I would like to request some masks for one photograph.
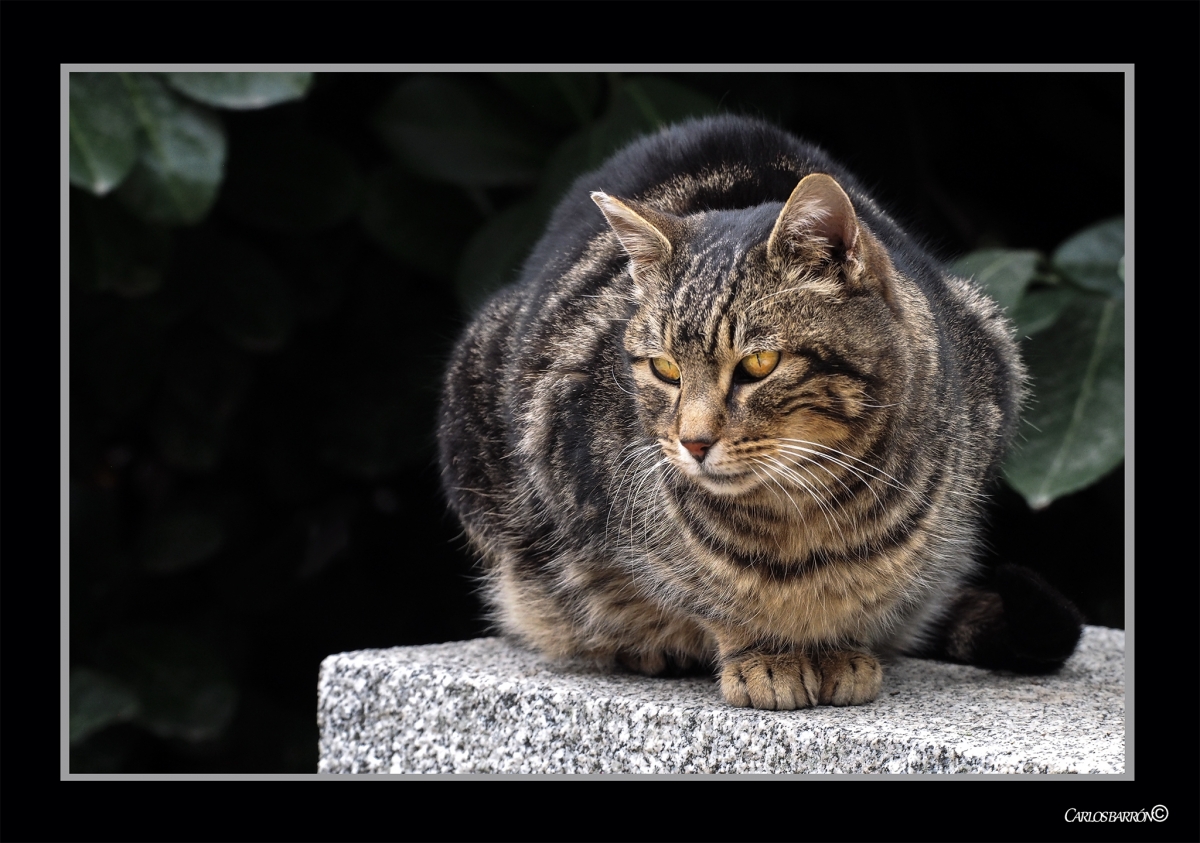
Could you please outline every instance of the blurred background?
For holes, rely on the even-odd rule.
[[[819,144],[857,173],[902,223],[950,262],[973,252],[966,265],[1008,304],[1026,339],[1037,391],[1022,459],[995,494],[986,561],[1012,560],[1033,567],[1078,604],[1091,624],[1124,626],[1123,295],[1119,217],[1124,213],[1124,76],[1118,73],[836,74],[71,73],[70,81],[69,475],[70,764],[72,772],[313,772],[317,759],[316,684],[320,659],[339,651],[458,640],[485,635],[458,526],[445,513],[433,459],[438,380],[454,340],[487,293],[513,278],[553,207],[573,180],[633,137],[689,115],[729,112],[765,117]],[[1098,410],[1079,396],[1110,396]]]

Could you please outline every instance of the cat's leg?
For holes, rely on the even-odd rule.
[[[999,567],[986,587],[964,587],[932,628],[925,644],[911,649],[909,654],[1034,674],[1056,671],[1074,651],[1081,635],[1083,616],[1071,602],[1031,570],[1018,565],[1008,564]]]
[[[622,628],[619,635],[613,635],[617,663],[628,670],[650,676],[680,676],[707,673],[712,670],[714,649],[712,641],[703,628],[684,616],[665,616],[659,611],[652,615],[644,615],[641,623]]]
[[[681,653],[657,649],[651,650],[641,650],[625,649],[617,652],[616,661],[621,667],[629,671],[649,676],[677,677],[707,674],[711,672],[711,662],[707,657],[691,653]]]
[[[715,644],[708,632],[691,617],[639,595],[631,582],[610,573],[575,595],[574,607],[583,621],[580,654],[585,658],[602,664],[617,665],[634,672],[652,676],[678,676],[711,671],[714,662]]]

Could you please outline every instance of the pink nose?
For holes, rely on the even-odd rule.
[[[694,441],[684,441],[680,444],[699,462],[703,461],[709,449],[713,443],[699,440]]]

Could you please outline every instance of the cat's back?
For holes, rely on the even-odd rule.
[[[627,257],[589,197],[593,190],[631,199],[677,216],[712,211],[748,209],[767,206],[779,211],[801,179],[816,172],[831,175],[848,194],[860,219],[885,243],[896,269],[928,298],[937,318],[945,324],[960,320],[974,309],[985,322],[998,316],[989,300],[970,296],[961,279],[951,280],[942,262],[883,209],[857,176],[820,147],[762,120],[732,115],[717,115],[667,127],[629,144],[596,169],[578,178],[557,206],[542,237],[524,265],[518,282],[532,306],[524,319],[528,322],[551,322],[554,317],[542,307],[546,301],[594,294],[594,287],[618,280]],[[955,335],[968,336],[978,323],[973,324]]]
[[[746,209],[769,203],[784,204],[800,179],[814,172],[829,173],[842,184],[870,222],[898,238],[905,238],[900,229],[878,209],[852,173],[848,172],[819,147],[761,120],[723,114],[671,126],[639,139],[617,152],[597,169],[578,177],[556,208],[541,239],[524,266],[521,282],[560,278],[563,270],[581,258],[597,238],[610,230],[588,197],[595,190],[646,203],[678,216],[704,211]]]

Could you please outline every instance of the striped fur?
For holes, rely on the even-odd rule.
[[[637,142],[574,184],[514,286],[493,297],[461,340],[447,374],[439,430],[441,464],[448,497],[483,565],[484,594],[499,629],[556,658],[582,657],[651,673],[698,666],[717,670],[726,701],[766,709],[869,702],[881,688],[880,656],[904,650],[966,660],[994,645],[972,638],[972,617],[996,621],[1004,596],[972,585],[983,495],[1016,428],[1025,376],[1009,326],[993,302],[931,259],[861,189],[855,179],[818,150],[763,123],[726,116],[678,126]],[[1027,653],[1035,664],[1056,666],[1075,645],[1066,629],[1046,653]]]

